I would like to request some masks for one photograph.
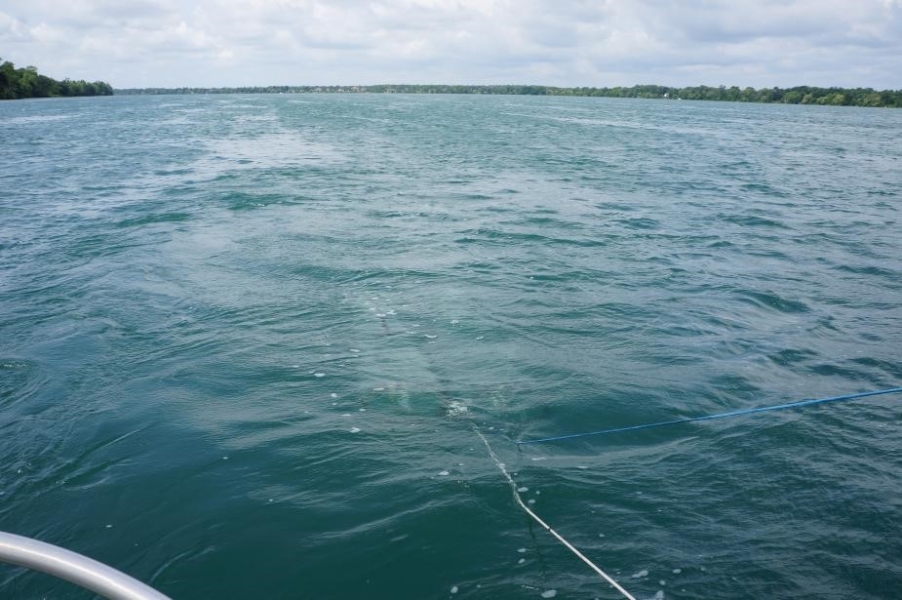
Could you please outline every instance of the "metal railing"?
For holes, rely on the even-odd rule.
[[[50,544],[13,534],[0,532],[0,562],[5,562],[44,572],[66,580],[97,593],[111,600],[169,600],[169,598],[150,587],[104,564],[79,554]]]

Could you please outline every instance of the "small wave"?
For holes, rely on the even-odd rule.
[[[888,268],[871,265],[860,266],[844,265],[835,266],[836,270],[859,275],[878,277],[895,282],[902,280],[902,274],[894,270]]]
[[[725,214],[721,213],[718,217],[727,222],[746,227],[762,227],[771,228],[788,229],[790,228],[778,221],[771,218],[767,218],[753,215],[747,215]]]
[[[660,222],[654,219],[645,217],[639,217],[641,218],[622,219],[617,222],[630,229],[648,230],[657,229],[660,227]]]
[[[782,366],[792,366],[809,361],[817,357],[818,353],[812,350],[804,349],[795,349],[787,348],[772,354],[767,357],[775,363]]]
[[[187,213],[175,212],[167,213],[153,214],[121,221],[116,225],[122,228],[131,227],[135,227],[160,223],[172,223],[185,222],[191,219],[191,215]]]
[[[241,211],[252,210],[265,207],[274,204],[283,203],[285,198],[281,196],[266,194],[256,194],[240,192],[230,192],[223,198],[227,203],[228,209],[234,211]]]
[[[895,380],[902,380],[902,364],[895,362],[869,357],[859,357],[850,360],[854,363],[861,366],[875,369],[884,374],[889,376]]]
[[[0,358],[0,407],[6,410],[14,405],[27,400],[40,392],[43,387],[48,381],[48,376],[35,362],[16,358]]]
[[[770,309],[789,314],[810,312],[810,307],[802,301],[787,299],[774,292],[746,290],[742,290],[737,292],[739,300],[763,308]]]
[[[480,229],[461,232],[463,236],[455,239],[455,243],[461,244],[508,245],[530,244],[549,245],[565,245],[585,247],[594,247],[605,246],[607,242],[594,239],[584,239],[553,237],[535,233],[506,232],[492,229]]]
[[[41,123],[58,121],[72,119],[79,115],[76,114],[63,114],[59,115],[38,115],[14,117],[5,121],[5,124],[13,125],[24,124]]]

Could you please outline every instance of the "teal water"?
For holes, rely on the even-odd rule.
[[[617,598],[617,594],[521,512],[473,428],[484,432],[538,514],[640,598],[897,598],[902,591],[902,398],[891,397],[521,449],[510,440],[629,425],[902,385],[902,145],[902,110],[571,98],[290,95],[281,96],[127,97],[0,103],[0,529],[56,543],[111,564],[178,598],[542,598]],[[0,597],[91,598],[47,577],[0,565]]]

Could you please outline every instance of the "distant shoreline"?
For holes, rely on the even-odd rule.
[[[191,88],[134,88],[113,90],[118,95],[180,95],[203,94],[343,94],[366,93],[434,94],[576,96],[587,97],[640,98],[653,99],[724,101],[743,102],[902,108],[902,90],[876,90],[869,88],[824,88],[805,86],[786,88],[764,88],[760,89],[719,86],[673,87],[654,85],[604,88],[574,87],[570,88],[528,85],[372,85],[368,86],[290,86]]]

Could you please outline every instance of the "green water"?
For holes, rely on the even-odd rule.
[[[537,513],[639,598],[897,598],[902,592],[902,397],[884,398],[519,449],[511,440],[629,425],[902,385],[901,110],[566,98],[288,95],[280,96],[132,97],[0,103],[0,529],[52,542],[104,561],[177,598],[542,598],[615,598],[619,596],[521,511],[473,428],[483,431]],[[0,598],[91,598],[48,577],[0,565]]]

